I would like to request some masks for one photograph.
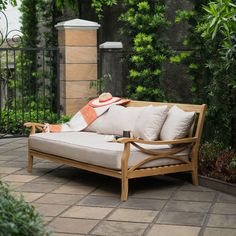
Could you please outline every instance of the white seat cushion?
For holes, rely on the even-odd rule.
[[[29,136],[29,148],[38,151],[59,156],[78,161],[95,165],[100,166],[106,167],[114,169],[121,169],[121,161],[124,145],[120,143],[108,142],[104,141],[104,135],[97,134],[92,132],[63,132],[59,133],[40,133]],[[129,160],[129,167],[142,160],[147,156],[139,151],[139,150],[132,146],[131,149],[131,154]],[[144,165],[144,167],[161,166],[171,164],[179,163],[178,160],[164,159],[156,160]],[[168,145],[160,145],[156,146],[150,145],[141,145],[147,149],[160,150],[171,148]],[[177,155],[185,160],[188,160],[188,156],[189,150],[185,150]]]

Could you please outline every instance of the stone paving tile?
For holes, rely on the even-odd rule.
[[[27,192],[12,192],[14,195],[20,197],[18,196],[23,196],[24,200],[27,202],[32,202],[38,199],[44,195],[44,193],[35,193],[31,192],[33,193]]]
[[[120,202],[120,200],[121,199],[112,197],[106,196],[87,196],[87,197],[78,202],[77,205],[85,205],[96,206],[113,207],[117,206]]]
[[[8,153],[9,149],[1,148],[0,151],[0,156],[3,156],[7,151]],[[2,160],[3,160],[3,159],[2,158]]]
[[[44,176],[45,177],[47,177],[52,178],[50,177],[58,178],[62,178],[70,180],[73,178],[77,177],[77,175],[80,175],[78,174],[76,175],[75,172],[70,173],[70,172],[69,170],[67,174],[67,171],[64,169],[57,168],[57,169],[51,171],[51,172]]]
[[[129,198],[126,202],[122,203],[121,207],[124,208],[133,208],[147,210],[157,210],[159,211],[164,206],[165,202],[164,200],[145,199],[141,199]]]
[[[136,191],[145,190],[143,189],[150,190],[164,190],[164,189],[168,191],[169,190],[174,190],[178,187],[182,185],[183,185],[183,181],[166,175],[167,176],[158,176],[150,177],[135,179],[130,180],[130,189]]]
[[[32,173],[28,172],[27,168],[22,168],[24,169],[20,169],[20,170],[15,172],[14,174],[23,175],[28,175],[41,176],[46,174],[51,170],[41,168],[33,169]]]
[[[209,220],[207,226],[211,227],[215,227],[222,228],[220,227],[227,228],[234,228],[236,229],[236,215],[212,215],[214,214],[210,215]],[[235,231],[236,234],[236,230]]]
[[[200,186],[196,186],[190,183],[185,182],[183,186],[180,187],[180,190],[186,191],[184,190],[191,191],[216,191],[214,190],[206,187]]]
[[[35,168],[39,168],[48,169],[52,170],[61,166],[63,165],[53,162],[48,162],[44,163],[40,162],[38,163],[37,163],[33,165],[33,169]]]
[[[196,201],[206,201],[210,202],[213,201],[213,200],[215,196],[215,192],[204,192],[188,191],[180,191],[176,192],[173,198],[175,200],[179,200]]]
[[[168,211],[176,211],[191,212],[195,212],[204,213],[208,211],[211,205],[211,203],[205,202],[201,202],[183,201],[169,201],[165,207],[165,210]]]
[[[206,228],[204,233],[203,236],[235,236],[236,234],[236,230],[234,229],[224,229],[220,228],[222,229],[218,228]]]
[[[236,204],[226,203],[215,203],[214,207],[213,205],[212,213],[219,214],[235,214],[236,216]]]
[[[147,236],[198,236],[200,229],[200,227],[183,226],[169,225],[153,225],[153,226],[149,232],[148,231]]]
[[[47,193],[53,190],[54,190],[60,186],[61,185],[50,183],[34,183],[28,182],[30,183],[25,183],[25,184],[16,188],[16,191],[28,192],[32,192]]]
[[[73,207],[69,209],[60,216],[65,217],[78,218],[93,219],[102,219],[108,215],[113,209],[113,208],[90,207],[86,206],[73,206]]]
[[[101,187],[92,192],[91,195],[100,196],[106,196],[115,197],[120,196],[121,193],[120,189],[114,188],[114,189],[109,187],[109,186],[107,187]]]
[[[36,203],[56,204],[72,205],[73,204],[80,200],[85,195],[81,195],[75,194],[77,195],[69,194],[45,194],[45,195],[36,201]]]
[[[9,150],[8,151],[3,153],[2,155],[7,156],[15,156],[17,158],[21,156],[23,156],[27,157],[27,151],[23,152],[20,152],[19,149],[11,150],[13,149]]]
[[[16,189],[24,185],[26,183],[20,182],[10,182],[6,183],[8,184],[11,190],[18,191]]]
[[[52,236],[75,236],[75,234],[59,233],[52,233]],[[76,235],[83,236],[81,235],[86,236],[84,234],[80,234],[76,233]]]
[[[161,199],[169,199],[173,193],[176,189],[176,187],[160,189],[154,189],[156,188],[150,189],[151,188],[146,189],[145,186],[143,189],[139,190],[133,190],[133,192],[129,195],[130,197],[141,198]]]
[[[88,186],[80,184],[79,186],[79,184],[75,185],[69,185],[67,184],[69,183],[65,184],[53,191],[53,193],[57,193],[72,194],[80,194],[84,195],[88,194],[96,188],[94,187]]]
[[[79,219],[65,218],[59,217],[52,221],[49,225],[54,231],[55,232],[69,233],[80,234],[80,233],[85,234],[92,230],[97,223],[99,222],[98,220],[86,219]]]
[[[36,208],[38,212],[44,216],[57,216],[61,213],[68,208],[68,205],[59,205],[45,204],[33,203],[33,204]]]
[[[236,196],[229,195],[229,194],[222,193],[218,193],[217,202],[233,203],[236,203]]]
[[[14,149],[18,149],[22,147],[23,146],[27,146],[25,144],[17,143],[18,142],[14,142],[12,143],[8,143],[7,145],[3,145],[3,147],[6,147],[11,150]]]
[[[11,167],[20,168],[24,168],[28,165],[24,162],[10,161],[11,162],[7,162],[3,164],[2,163],[2,167]]]
[[[49,216],[48,216],[44,216],[43,219],[44,225],[46,225],[54,218]]]
[[[155,217],[159,212],[159,211],[144,210],[128,209],[116,209],[108,218],[108,220],[122,221],[141,222],[147,223],[149,222],[151,223]]]
[[[66,184],[69,186],[78,186],[76,185],[80,186],[83,185],[85,186],[96,187],[96,188],[101,185],[101,180],[97,179],[96,180],[96,176],[94,176],[95,179],[94,180],[90,178],[86,179],[84,176],[83,178],[80,174],[80,176],[71,180]]]
[[[94,230],[93,230],[91,234],[99,235],[120,236],[137,236],[142,235],[144,231],[147,227],[149,225],[142,223],[134,223],[122,222],[118,222],[104,221]]]
[[[0,173],[5,174],[10,174],[15,172],[21,169],[22,168],[10,167],[2,167],[1,165],[0,169]]]
[[[8,144],[12,142],[12,139],[0,139],[0,145],[4,145]]]
[[[107,179],[109,177],[95,174],[94,175],[90,173],[91,174],[86,174],[88,173],[80,175],[76,178],[75,178],[68,183],[68,185],[72,185],[81,184],[89,186],[97,187],[104,183]]]
[[[5,160],[6,161],[11,161],[18,157],[19,156],[13,155],[11,155],[7,153],[3,153],[5,154],[1,154],[0,159],[1,161]]]
[[[28,139],[26,138],[22,138],[17,140],[16,139],[16,143],[26,145],[28,145]]]
[[[104,196],[111,196],[115,197],[120,196],[121,192],[121,187],[120,189],[121,184],[120,181],[108,181],[110,182],[106,182],[98,188],[93,192],[92,191],[91,195]]]
[[[56,183],[67,183],[69,180],[65,177],[61,177],[55,176],[52,174],[47,174],[45,175],[44,175],[39,178],[34,180],[33,182],[38,183],[53,183],[51,182]]]
[[[0,147],[0,153],[4,153],[10,151],[12,149],[4,146],[2,147]]]
[[[37,178],[38,178],[38,176],[30,175],[18,175],[12,174],[10,175],[9,175],[3,178],[4,181],[9,182],[25,182],[23,183],[29,182]]]
[[[178,225],[195,226],[202,226],[205,218],[207,216],[203,213],[184,212],[162,212],[157,221],[157,223],[166,224]]]

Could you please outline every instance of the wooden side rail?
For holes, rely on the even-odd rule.
[[[195,137],[189,137],[191,138],[186,138],[173,140],[161,141],[151,141],[139,139],[131,138],[119,138],[117,141],[117,142],[122,143],[138,143],[142,144],[159,145],[167,145],[182,144],[193,143],[197,142],[197,138]]]
[[[193,166],[192,165],[192,161],[188,160],[185,160],[175,154],[181,153],[187,148],[191,148],[190,153],[190,157],[192,152],[193,146],[197,144],[198,139],[195,137],[186,138],[166,141],[151,141],[139,139],[131,138],[119,138],[116,142],[124,144],[124,150],[121,163],[122,183],[122,189],[121,200],[126,201],[128,197],[128,179],[134,178],[148,176],[156,174],[160,174],[160,168],[163,172],[163,168],[171,172],[188,171],[192,170]],[[138,162],[129,168],[128,166],[130,154],[131,153],[130,148],[131,144],[132,145],[139,149],[141,152],[146,154],[146,158]],[[169,159],[176,160],[180,162],[175,168],[176,164],[164,167],[160,167],[158,166],[150,168],[142,168],[143,165],[156,160],[163,159],[167,159],[165,158]],[[159,145],[173,145],[166,150],[152,150],[146,149],[138,144]]]

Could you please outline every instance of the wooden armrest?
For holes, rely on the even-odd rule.
[[[190,138],[186,138],[173,140],[161,141],[151,141],[139,139],[133,138],[121,138],[117,140],[117,142],[122,143],[138,143],[145,144],[156,145],[160,145],[169,144],[167,145],[179,144],[194,143],[198,140],[197,139],[196,137],[192,137]]]
[[[24,123],[24,126],[28,128],[31,128],[31,133],[29,134],[35,134],[37,128],[38,129],[42,131],[44,126],[44,124],[31,122],[26,122],[28,123]]]

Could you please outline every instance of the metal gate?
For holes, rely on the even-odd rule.
[[[24,48],[18,47],[18,42],[21,36],[8,38],[9,32],[2,34],[0,31],[0,138],[12,137],[16,137],[24,135],[28,133],[23,124],[30,121],[43,123],[48,122],[53,123],[57,121],[60,114],[59,67],[59,50],[57,47],[53,48],[30,47]]]

